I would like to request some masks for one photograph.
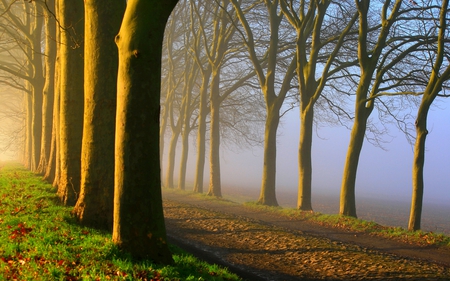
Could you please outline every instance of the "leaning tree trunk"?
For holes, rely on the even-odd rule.
[[[81,169],[81,150],[83,123],[83,109],[84,99],[83,90],[84,77],[83,56],[84,4],[82,0],[60,0],[59,5],[61,41],[60,50],[60,139],[59,147],[60,155],[60,169],[58,187],[58,195],[64,205],[74,205],[79,197]]]
[[[109,2],[101,0],[85,0],[85,61],[89,62],[84,65],[85,78],[84,83],[84,118],[81,163],[81,178],[80,195],[73,212],[82,224],[104,229],[112,229],[113,223],[114,177],[114,152],[117,76],[118,52],[113,40],[119,29],[125,8],[125,1],[117,1]]]
[[[367,119],[373,107],[366,107],[366,102],[360,99],[357,103],[354,123],[351,131],[350,140],[347,152],[343,174],[340,198],[340,215],[355,217],[357,217],[356,210],[356,201],[355,194],[356,178],[360,155],[364,140],[367,122]]]
[[[165,24],[178,0],[129,0],[119,34],[115,37],[119,52],[119,61],[116,127],[115,162],[115,180],[113,241],[123,250],[130,253],[133,258],[148,258],[161,263],[172,263],[172,258],[167,243],[162,203],[160,166],[159,133],[161,73],[161,63],[162,47]]]

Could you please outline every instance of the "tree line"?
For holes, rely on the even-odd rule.
[[[356,217],[355,187],[359,156],[365,139],[377,143],[384,128],[370,122],[373,111],[397,124],[414,142],[413,185],[409,230],[419,230],[424,184],[423,173],[428,110],[437,96],[444,96],[450,73],[448,47],[448,1],[393,1],[271,0],[249,1],[231,0],[197,1],[180,0],[176,9],[177,0],[163,1],[137,0],[106,2],[98,0],[36,0],[32,1],[0,0],[1,83],[19,92],[23,100],[22,158],[25,165],[53,183],[62,202],[74,207],[73,212],[81,223],[112,230],[114,242],[137,257],[146,257],[163,262],[171,262],[166,242],[161,196],[161,163],[163,149],[168,151],[167,166],[164,170],[164,186],[174,187],[175,148],[180,136],[182,145],[178,187],[184,190],[190,134],[196,134],[196,168],[194,190],[202,193],[207,143],[209,141],[210,195],[221,197],[220,146],[225,141],[250,145],[264,143],[264,160],[259,204],[276,205],[276,140],[280,117],[293,106],[299,106],[301,127],[298,154],[298,209],[311,211],[312,169],[311,153],[313,126],[319,122],[347,123],[352,129],[341,185],[340,214]],[[415,103],[419,105],[414,124],[410,125],[401,113]],[[263,124],[264,132],[259,131],[254,123]],[[170,139],[169,146],[162,145],[166,136]],[[11,140],[21,138],[16,132]]]

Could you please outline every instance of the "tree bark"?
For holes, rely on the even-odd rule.
[[[43,92],[42,119],[42,126],[41,147],[40,158],[37,172],[41,174],[45,174],[50,158],[51,146],[52,142],[54,94],[54,86],[56,51],[56,23],[52,13],[54,14],[54,9],[55,5],[54,0],[48,0],[45,7],[43,9],[45,17],[45,47],[46,45],[45,54],[45,82]]]
[[[83,38],[84,40],[84,4],[82,0],[59,0],[60,23],[64,29],[60,29],[61,34],[60,57],[60,139],[59,147],[60,155],[60,173],[58,185],[58,194],[63,204],[73,206],[76,202],[79,196],[81,169],[81,149],[83,125],[84,83]]]
[[[118,60],[118,53],[113,38],[118,32],[125,8],[125,1],[106,2],[101,0],[85,0],[85,45],[84,56],[86,63],[84,67],[85,78],[84,83],[84,118],[81,163],[81,178],[80,195],[73,212],[81,223],[93,227],[112,230],[113,222],[114,178],[114,149],[116,104]]]
[[[210,95],[210,153],[209,162],[210,160],[210,177],[208,195],[218,197],[222,197],[221,190],[220,158],[220,91],[219,87],[220,75],[220,68],[216,68],[218,69],[213,70],[212,77]]]
[[[312,211],[312,204],[311,200],[312,192],[312,158],[311,154],[312,142],[314,111],[314,104],[302,103],[300,123],[301,123],[299,142],[299,178],[297,208],[303,211]]]
[[[277,156],[276,158],[277,146],[276,148],[277,131],[279,123],[280,116],[279,115],[279,108],[267,107],[267,115],[265,125],[264,150],[264,158],[262,178],[260,195],[258,201],[258,203],[265,205],[272,206],[279,206],[276,198],[276,164]]]
[[[162,205],[161,188],[159,137],[161,66],[162,45],[165,25],[170,14],[177,2],[176,0],[161,1],[155,0],[129,0],[119,34],[115,37],[119,52],[118,93],[116,123],[115,164],[114,220],[113,231],[113,241],[123,250],[130,253],[133,258],[146,258],[163,263],[171,263],[172,259],[167,243]]]
[[[207,91],[212,71],[209,66],[205,71],[202,71],[202,84],[200,89],[199,114],[198,121],[197,144],[197,153],[196,166],[194,186],[194,192],[203,193],[204,179],[204,172],[206,153],[206,122],[207,116],[210,111],[207,105],[208,103]]]

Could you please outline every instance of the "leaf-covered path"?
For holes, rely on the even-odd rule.
[[[202,199],[198,197],[168,191],[164,191],[164,203],[166,222],[169,237],[175,242],[186,247],[201,257],[214,262],[220,262],[235,269],[245,277],[252,280],[257,277],[262,280],[450,280],[450,250],[440,249],[407,244],[370,235],[321,226],[317,224],[296,220],[266,212],[254,211],[236,203]]]

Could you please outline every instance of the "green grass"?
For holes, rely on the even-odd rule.
[[[232,274],[224,268],[203,262],[174,246],[170,245],[175,265],[167,266],[153,263],[149,261],[134,261],[126,254],[117,249],[112,242],[110,233],[78,225],[71,215],[72,208],[61,206],[54,189],[51,185],[44,182],[37,176],[18,165],[9,164],[5,165],[0,164],[0,280],[241,280],[236,275]]]

